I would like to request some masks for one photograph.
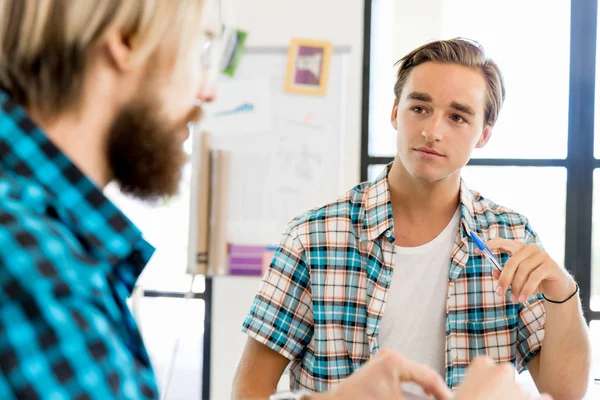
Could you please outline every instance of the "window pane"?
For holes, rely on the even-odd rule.
[[[592,351],[592,366],[591,370],[592,378],[596,379],[600,379],[600,320],[592,320],[589,325],[590,339]],[[590,394],[592,385],[589,386],[587,398],[591,399],[593,397]],[[594,392],[599,392],[597,383],[594,387]]]
[[[202,375],[204,323],[205,313],[205,301],[199,299],[161,298],[143,297],[140,302],[138,323],[155,372],[158,379],[159,390],[163,396],[163,391],[167,390],[166,399],[201,399],[201,380]]]
[[[560,264],[564,264],[566,199],[566,169],[557,167],[505,167],[467,166],[463,171],[463,177],[471,190],[477,190],[485,197],[498,204],[521,213],[527,217],[540,238],[547,252]]]
[[[386,166],[387,165],[379,164],[368,165],[368,179],[369,181],[375,179],[383,170]]]
[[[506,99],[492,138],[487,147],[474,153],[474,157],[491,158],[566,158],[567,151],[570,45],[570,1],[553,2],[551,7],[546,0],[496,2],[475,0],[443,0],[442,37],[447,38],[459,36],[475,39],[483,45],[487,54],[497,62],[505,78]],[[490,14],[497,21],[510,21],[510,29],[500,29],[491,25]],[[544,114],[552,118],[543,118]]]
[[[392,51],[393,41],[394,5],[392,0],[377,0],[372,2],[372,19],[370,73],[369,132],[369,155],[374,156],[393,156],[396,152],[396,133],[391,124],[391,113],[394,101],[393,87],[395,81],[394,64],[400,56]]]
[[[600,71],[600,67],[598,64],[600,61],[600,38],[597,38],[596,45],[596,69],[595,92],[595,121],[594,128],[595,132],[594,137],[594,152],[595,158],[600,159],[600,95],[599,97],[600,89],[600,77],[598,72]],[[600,7],[598,7],[598,16],[600,19]],[[597,36],[599,31],[597,29]]]
[[[553,2],[551,6],[544,0],[517,1],[513,0],[498,2],[474,0],[442,0],[433,4],[441,4],[430,11],[430,20],[409,19],[398,10],[374,7],[378,1],[374,1],[371,66],[373,75],[371,82],[370,144],[369,151],[372,156],[393,156],[395,152],[395,134],[389,123],[393,88],[393,76],[390,66],[402,56],[396,48],[402,48],[402,52],[408,51],[399,44],[407,38],[392,34],[394,25],[399,23],[414,24],[414,30],[423,36],[431,39],[465,37],[477,40],[485,47],[487,54],[497,62],[505,78],[506,90],[506,99],[489,144],[483,149],[477,149],[472,156],[479,158],[565,158],[567,154],[570,44],[570,1]],[[489,18],[492,14],[495,21],[510,21],[510,29],[502,29]]]
[[[600,170],[594,170],[593,183],[593,206],[592,229],[592,247],[591,280],[591,301],[590,308],[594,311],[600,311]]]

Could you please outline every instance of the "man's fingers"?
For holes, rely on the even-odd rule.
[[[500,271],[497,269],[493,269],[492,271],[492,275],[494,279],[498,280],[500,276]]]
[[[434,396],[437,400],[449,400],[452,395],[441,376],[434,370],[426,366],[404,358],[399,358],[398,361],[397,378],[402,382],[414,382],[423,388],[423,390]]]
[[[511,301],[514,303],[523,301],[520,298],[523,293],[524,286],[529,280],[534,271],[537,271],[547,259],[547,253],[539,251],[521,262],[513,279]],[[536,285],[533,289],[537,287]]]
[[[501,288],[497,294],[504,297],[509,287],[513,282],[518,269],[520,269],[521,263],[540,251],[539,247],[536,244],[527,246],[519,242],[512,242],[517,244],[520,243],[520,251],[512,256],[506,263],[498,280],[498,288]]]
[[[518,263],[506,263],[502,271],[499,276],[496,291],[497,295],[503,297],[506,293],[513,280],[516,273],[518,267]]]
[[[500,251],[505,252],[512,256],[518,252],[526,246],[523,242],[501,238],[495,238],[486,242],[486,244],[491,251]]]
[[[452,396],[451,392],[440,375],[436,371],[429,367],[415,362],[404,357],[392,351],[387,350],[383,350],[377,355],[378,361],[384,369],[393,373],[393,379],[397,380],[399,385],[402,382],[412,382],[422,387],[422,389],[432,395],[439,400],[450,400]]]
[[[542,281],[546,279],[549,275],[547,269],[541,267],[534,270],[530,275],[528,280],[520,293],[518,301],[520,302],[524,302],[531,297],[539,286]]]
[[[500,363],[495,366],[498,375],[504,377],[508,377],[511,381],[515,379],[515,373],[516,371],[514,365],[510,363],[506,362],[502,363]]]

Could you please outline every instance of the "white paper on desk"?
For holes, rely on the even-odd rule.
[[[412,394],[413,393],[403,391],[402,393],[403,397],[402,396],[403,400],[430,400],[431,398],[429,397],[425,397],[420,395]]]
[[[431,399],[431,397],[427,397],[424,392],[421,386],[415,383],[411,382],[402,382],[402,389],[403,399],[408,400],[426,400]]]
[[[203,106],[207,116],[205,129],[216,135],[242,135],[268,132],[272,130],[272,105],[271,84],[269,78],[257,78],[255,79],[235,79],[219,81],[217,97],[214,103]]]

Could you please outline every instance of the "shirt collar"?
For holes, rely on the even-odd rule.
[[[14,102],[6,92],[0,90],[0,164],[8,171],[35,182],[44,188],[51,199],[51,203],[62,222],[66,224],[72,232],[85,242],[87,248],[95,258],[102,259],[114,264],[120,259],[125,259],[136,249],[139,253],[137,257],[145,265],[154,250],[142,237],[141,233],[137,228],[81,171],[65,154],[60,151],[26,114],[25,110]]]
[[[394,238],[394,225],[389,184],[388,175],[393,163],[389,163],[386,167],[373,181],[368,184],[365,194],[365,206],[361,237],[361,241],[372,241],[383,235],[393,242]],[[468,188],[465,182],[461,178],[460,188],[461,236],[465,238],[468,234],[465,228],[475,231],[477,231],[475,221],[475,199],[472,193]]]
[[[478,231],[476,224],[475,209],[477,202],[473,195],[471,191],[467,186],[464,180],[461,178],[460,192],[461,212],[461,233],[462,237],[468,236],[468,232],[465,228],[472,231]]]
[[[393,219],[390,190],[389,187],[388,174],[392,164],[389,164],[373,181],[368,184],[365,194],[365,205],[361,236],[361,241],[372,241],[378,238],[385,233],[388,238],[393,238],[393,230],[394,224]]]

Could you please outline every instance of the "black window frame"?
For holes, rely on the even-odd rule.
[[[566,159],[473,159],[467,164],[474,166],[561,167],[567,168],[566,196],[565,251],[565,265],[579,283],[584,314],[587,321],[600,319],[600,311],[592,311],[590,307],[592,276],[592,244],[593,178],[594,170],[600,167],[600,160],[594,158],[594,115],[596,64],[597,16],[597,0],[571,1],[569,103],[568,118],[568,151]],[[374,0],[365,0],[364,24],[362,110],[361,155],[360,170],[362,181],[367,180],[369,166],[374,165],[386,164],[393,161],[393,157],[378,157],[369,155],[370,74],[372,29],[372,5]],[[541,66],[552,59],[550,54],[548,60],[539,60]],[[551,91],[551,82],[548,87]]]

